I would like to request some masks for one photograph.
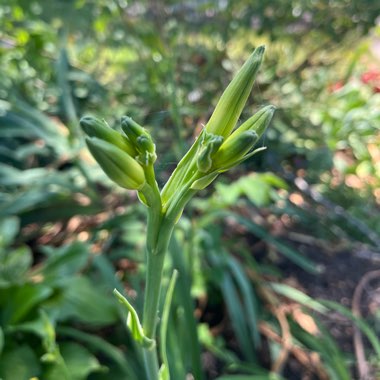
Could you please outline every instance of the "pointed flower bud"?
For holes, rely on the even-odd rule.
[[[235,163],[241,162],[245,155],[251,150],[258,139],[258,135],[253,131],[244,131],[237,135],[233,136],[231,135],[222,145],[215,156],[213,160],[213,167],[217,169],[222,169],[229,168],[235,165]]]
[[[262,61],[265,48],[263,46],[259,46],[253,53],[245,63],[223,93],[211,117],[206,126],[206,130],[211,133],[225,137],[229,135],[235,126],[239,118],[252,89],[256,76]]]
[[[121,121],[122,129],[129,141],[130,141],[136,146],[138,150],[142,151],[146,151],[150,153],[155,153],[155,144],[154,144],[151,136],[148,131],[137,123],[130,117],[124,116]]]
[[[229,138],[232,138],[237,135],[245,131],[251,130],[256,132],[259,138],[261,137],[269,125],[274,113],[276,108],[272,105],[264,107],[253,115],[252,117],[247,120],[231,134]]]
[[[222,136],[213,135],[206,132],[204,135],[202,143],[198,154],[197,161],[197,167],[200,172],[205,173],[211,169],[212,165],[212,158],[222,144],[224,140]]]
[[[140,164],[133,158],[125,152],[108,142],[95,138],[87,138],[86,141],[88,147],[93,156],[102,168],[109,178],[122,187],[132,190],[139,190],[145,185],[145,178],[144,171]]]
[[[106,141],[116,146],[130,155],[134,157],[137,153],[136,150],[133,146],[124,135],[109,127],[107,123],[103,120],[90,116],[86,116],[80,119],[80,124],[84,132],[90,137],[95,137],[102,140]]]

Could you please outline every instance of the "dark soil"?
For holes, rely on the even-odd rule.
[[[298,287],[314,299],[321,299],[334,301],[351,310],[354,292],[359,283],[367,273],[380,270],[380,253],[367,251],[362,248],[355,250],[345,250],[333,252],[327,252],[315,246],[299,245],[298,250],[317,264],[323,266],[323,273],[315,275],[311,275],[288,261],[284,261],[279,265],[285,275],[286,281],[290,281],[294,286]],[[342,351],[349,354],[355,363],[355,349],[353,341],[353,325],[351,321],[336,312],[332,312],[327,315],[319,316],[324,325],[334,338]],[[359,304],[361,314],[371,325],[375,319],[375,315],[380,309],[380,278],[367,282]],[[366,353],[373,352],[372,346],[363,338]],[[303,377],[290,377],[295,380]],[[358,378],[356,374],[352,374],[354,379]]]

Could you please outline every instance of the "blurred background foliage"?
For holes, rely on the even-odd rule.
[[[125,292],[139,309],[142,305],[143,275],[144,209],[138,205],[134,194],[115,188],[93,161],[84,146],[77,120],[86,113],[105,118],[115,129],[122,115],[131,115],[155,136],[159,159],[156,168],[162,186],[178,161],[207,120],[224,88],[255,46],[267,45],[265,60],[242,120],[267,103],[277,105],[276,115],[262,143],[270,149],[223,178],[193,201],[180,223],[172,242],[166,272],[169,278],[173,267],[180,272],[173,303],[167,337],[172,379],[183,379],[190,373],[196,379],[347,379],[354,377],[358,343],[346,345],[340,334],[334,336],[328,314],[342,312],[362,330],[366,363],[374,375],[380,364],[378,292],[366,292],[366,304],[359,313],[347,300],[367,270],[379,268],[380,230],[380,6],[376,1],[316,0],[301,1],[277,0],[271,2],[236,0],[178,2],[174,1],[78,0],[12,0],[0,4],[0,377],[5,380],[42,379],[142,379],[140,354],[120,321],[124,318],[110,294],[114,287]],[[323,293],[312,287],[329,280],[334,272],[342,292],[332,295],[328,285]],[[332,299],[335,303],[324,304],[316,298]]]

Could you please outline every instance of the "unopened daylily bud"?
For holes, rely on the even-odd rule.
[[[155,144],[154,144],[151,136],[148,131],[137,123],[132,119],[130,117],[124,116],[121,121],[122,129],[129,141],[134,144],[134,145],[140,152],[147,151],[150,153],[155,153]]]
[[[269,125],[275,111],[276,107],[271,105],[264,107],[253,115],[253,116],[246,121],[231,134],[230,138],[248,130],[255,131],[259,138],[261,137]]]
[[[251,150],[258,139],[258,135],[253,131],[246,131],[234,136],[230,136],[222,145],[215,156],[213,160],[213,167],[216,169],[221,169],[231,167],[236,163],[241,161],[247,153]]]
[[[140,164],[132,157],[117,147],[106,141],[95,138],[87,138],[86,141],[88,147],[93,156],[102,168],[109,178],[122,187],[132,190],[139,190],[145,185],[145,178],[144,171]]]
[[[212,158],[222,144],[224,140],[222,136],[212,135],[206,132],[197,159],[197,167],[200,172],[205,173],[211,169],[212,165]]]
[[[137,137],[138,150],[141,152],[138,158],[144,165],[152,164],[156,161],[157,157],[155,150],[151,151],[151,145],[152,141],[151,138],[144,135]]]
[[[86,116],[80,119],[80,124],[84,132],[90,137],[95,137],[108,142],[116,146],[130,155],[134,157],[137,153],[135,149],[125,136],[113,129],[109,127],[107,123],[103,120],[90,116]]]
[[[252,89],[257,73],[261,64],[265,48],[263,46],[259,46],[248,59],[230,83],[222,95],[211,117],[206,126],[206,130],[211,133],[225,137],[229,136],[229,135],[235,126],[239,118]]]

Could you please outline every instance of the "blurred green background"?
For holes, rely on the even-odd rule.
[[[175,2],[171,1],[82,0],[10,1],[0,3],[0,378],[4,380],[45,379],[143,379],[140,354],[125,328],[122,313],[110,292],[115,287],[124,292],[141,311],[144,273],[144,208],[137,203],[135,194],[116,188],[103,174],[85,148],[77,120],[88,114],[103,118],[116,129],[121,116],[129,115],[147,128],[156,139],[158,180],[161,187],[208,119],[223,89],[256,46],[266,44],[266,56],[253,91],[242,117],[243,121],[265,104],[274,104],[278,110],[261,144],[269,148],[221,179],[192,202],[176,229],[165,271],[168,279],[173,268],[180,270],[169,322],[168,351],[173,379],[357,379],[358,347],[364,348],[364,360],[374,377],[380,366],[379,282],[366,280],[366,273],[380,269],[380,4],[374,1],[318,0],[299,1],[275,0],[270,2],[233,0]],[[358,310],[350,302],[360,280],[367,281]],[[361,342],[352,342],[353,328],[361,328]]]

